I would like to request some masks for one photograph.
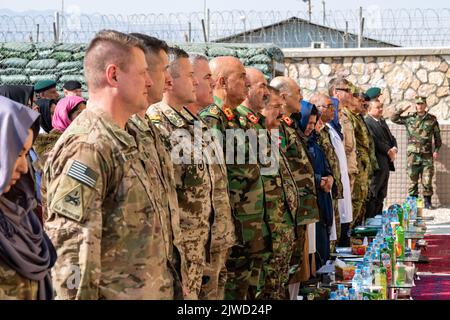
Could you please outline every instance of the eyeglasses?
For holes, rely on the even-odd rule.
[[[335,90],[341,91],[350,92],[350,89],[348,88],[335,88]]]
[[[315,107],[328,109],[335,108],[334,104],[330,104],[326,105],[318,105]]]

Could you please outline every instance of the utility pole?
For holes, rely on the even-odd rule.
[[[358,48],[361,48],[363,36],[364,24],[363,9],[364,8],[360,7],[359,16],[360,25],[359,26],[358,43]]]
[[[64,21],[64,0],[61,0],[61,20],[58,31],[59,32],[58,39],[61,40],[62,40],[62,36]]]
[[[323,11],[323,25],[327,24],[326,23],[326,5],[325,1],[322,1]]]
[[[301,0],[304,2],[308,2],[308,8],[309,22],[311,22],[312,10],[311,0]]]
[[[311,0],[308,0],[308,8],[309,18],[309,22],[311,22],[312,10]]]

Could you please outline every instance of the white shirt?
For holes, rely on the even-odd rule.
[[[330,128],[330,138],[339,161],[339,164],[341,176],[341,180],[343,187],[343,199],[338,199],[338,206],[340,217],[340,224],[352,222],[353,217],[352,210],[352,199],[351,195],[350,182],[348,173],[347,160],[344,145],[339,135],[333,127],[329,124],[326,125]]]

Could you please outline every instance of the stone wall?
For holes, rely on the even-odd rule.
[[[328,80],[336,76],[341,75],[365,90],[373,86],[377,86],[383,89],[382,99],[385,106],[385,116],[390,116],[395,108],[403,107],[409,104],[415,95],[426,96],[428,105],[431,113],[436,115],[440,119],[450,119],[450,48],[433,49],[377,48],[369,49],[323,49],[319,50],[309,49],[284,49],[285,61],[285,74],[297,80],[304,93],[306,100],[314,91],[327,89]]]

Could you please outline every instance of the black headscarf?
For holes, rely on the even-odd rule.
[[[34,103],[39,106],[39,111],[41,115],[40,120],[40,124],[43,129],[48,133],[53,129],[52,122],[51,106],[52,104],[56,104],[56,100],[46,99],[39,99]]]
[[[31,103],[33,103],[34,99],[34,88],[33,86],[23,85],[1,85],[0,88],[0,95],[8,98],[14,101],[22,104],[28,106],[28,103],[31,98]]]
[[[37,204],[33,182],[30,172],[22,176],[12,188],[6,193],[3,193],[11,178],[16,160],[28,136],[28,131],[39,118],[39,114],[27,107],[0,96],[0,143],[2,150],[0,157],[0,259],[19,274],[28,279],[38,281],[38,299],[53,299],[53,291],[50,274],[50,270],[56,260],[56,252],[50,240],[44,232],[34,211]],[[34,130],[34,139],[37,135],[36,129]]]

